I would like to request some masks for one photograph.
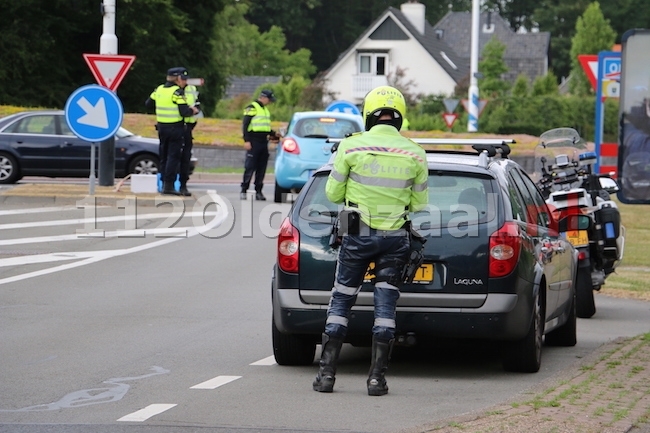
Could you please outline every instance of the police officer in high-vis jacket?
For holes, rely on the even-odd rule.
[[[160,140],[159,149],[160,164],[159,169],[163,183],[163,194],[178,195],[182,194],[174,189],[174,183],[180,170],[181,160],[181,154],[184,142],[184,136],[185,126],[184,117],[189,117],[199,113],[199,109],[189,106],[183,92],[190,74],[185,67],[176,67],[168,70],[165,83],[157,87],[151,94],[145,103],[147,107],[155,106],[158,135]]]
[[[269,138],[278,139],[278,134],[271,129],[271,120],[268,105],[276,100],[275,96],[271,90],[262,90],[257,100],[253,102],[245,108],[242,124],[244,144],[246,151],[245,169],[241,186],[240,199],[245,200],[247,191],[254,173],[255,179],[254,183],[256,192],[255,197],[256,200],[267,200],[262,192],[263,184],[269,156],[269,152],[268,148]]]
[[[186,187],[190,176],[190,166],[193,144],[193,131],[197,124],[197,116],[196,116],[185,117],[184,145],[183,146],[181,155],[180,174],[180,188],[179,192],[184,196],[191,196],[191,194]],[[188,85],[183,89],[188,106],[194,107],[199,105],[198,98],[199,93],[195,85]]]
[[[388,389],[384,375],[387,368],[395,334],[395,311],[402,279],[402,271],[407,260],[410,246],[409,234],[405,226],[409,212],[421,211],[428,203],[428,171],[425,152],[420,146],[399,133],[406,110],[404,97],[396,88],[382,85],[368,93],[364,100],[363,111],[366,132],[353,135],[340,142],[326,186],[326,195],[333,203],[344,203],[342,227],[346,227],[339,250],[334,284],[327,314],[318,373],[313,383],[313,389],[320,392],[333,392],[337,360],[347,333],[348,320],[370,263],[375,262],[374,323],[372,330],[372,360],[367,385],[368,394],[374,396],[385,395]]]

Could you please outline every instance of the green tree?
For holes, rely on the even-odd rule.
[[[524,97],[528,96],[529,92],[529,77],[525,74],[519,74],[513,85],[511,93],[513,97]]]
[[[217,22],[214,29],[214,56],[218,59],[219,67],[229,76],[261,75],[266,76],[273,76],[282,75],[288,79],[296,74],[307,78],[317,70],[310,60],[311,53],[306,49],[300,49],[293,53],[285,48],[286,39],[281,29],[274,25],[266,32],[260,33],[257,26],[248,22],[245,17],[248,6],[244,4],[228,5],[217,18]]]
[[[648,28],[650,25],[650,3],[646,0],[618,0],[616,1],[605,1],[600,4],[601,8],[605,17],[609,20],[612,27],[617,35],[617,42],[621,42],[621,37],[627,30],[639,28]]]
[[[530,30],[534,27],[533,16],[536,5],[536,2],[528,0],[485,0],[483,4],[483,8],[489,10],[495,10],[502,17],[508,21],[511,28],[515,32],[522,28]]]
[[[578,55],[583,54],[596,54],[601,51],[611,49],[616,37],[615,33],[603,15],[598,2],[594,2],[589,6],[581,17],[579,17],[576,23],[576,32],[572,40],[572,44],[570,52],[572,69],[571,68],[572,79],[569,84],[571,93],[578,95],[585,95],[590,94],[593,90],[578,59]]]
[[[257,25],[261,31],[268,31],[272,25],[279,25],[283,30],[287,39],[287,49],[293,52],[301,48],[309,49],[318,71],[322,71],[330,67],[343,52],[389,7],[399,8],[407,0],[351,0],[271,0],[265,1],[239,0],[250,5],[250,11],[246,16],[251,23]],[[443,2],[439,0],[419,0],[426,8],[426,19],[433,26],[449,11],[466,11],[471,9],[471,0],[451,0]]]
[[[482,97],[487,97],[492,98],[502,96],[509,90],[510,84],[502,78],[504,73],[509,71],[503,59],[506,46],[494,36],[483,48],[482,59],[479,63],[479,71],[483,76],[478,81],[479,90]]]
[[[63,107],[68,96],[81,84],[89,84],[94,82],[91,74],[84,62],[82,53],[96,53],[101,29],[101,17],[97,12],[97,3],[91,8],[79,8],[80,4],[62,0],[45,1],[41,0],[22,0],[18,2],[2,1],[3,18],[0,22],[0,32],[4,35],[0,39],[0,77],[4,84],[0,89],[0,104],[9,104],[25,106]],[[90,24],[93,18],[98,19],[100,24],[96,29]]]
[[[578,18],[585,10],[592,0],[574,0],[569,2],[565,0],[541,0],[536,3],[537,7],[533,15],[534,20],[538,25],[540,31],[548,31],[551,35],[551,46],[550,48],[551,66],[555,72],[559,77],[568,77],[571,71],[571,58],[570,54],[571,44],[571,39],[575,32],[575,25]]]
[[[0,22],[0,30],[4,36],[0,40],[0,78],[11,84],[0,87],[0,104],[62,108],[70,94],[79,86],[96,82],[81,55],[85,53],[99,53],[99,42],[103,29],[103,19],[95,0],[30,0],[12,1],[4,0],[2,4],[3,18]],[[116,6],[116,33],[118,40],[119,54],[133,54],[137,59],[117,91],[126,111],[144,111],[144,102],[155,86],[162,83],[167,69],[174,66],[186,66],[194,75],[206,77],[206,85],[201,89],[203,102],[209,107],[223,87],[220,71],[213,67],[210,50],[206,53],[196,47],[209,47],[214,15],[223,7],[224,0],[198,0],[190,3],[179,0],[120,0]]]
[[[556,77],[550,70],[546,75],[537,77],[534,81],[531,92],[531,96],[559,95],[559,90]]]

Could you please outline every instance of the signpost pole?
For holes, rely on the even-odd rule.
[[[89,195],[94,195],[95,191],[95,167],[96,151],[96,147],[95,143],[91,143],[91,160],[90,165],[89,188]]]
[[[103,0],[102,4],[103,22],[103,32],[100,38],[100,54],[118,54],[118,40],[115,31],[116,0]],[[102,186],[113,186],[115,175],[115,138],[112,136],[103,141],[100,145],[99,158],[99,184]]]

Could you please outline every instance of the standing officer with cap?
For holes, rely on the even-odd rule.
[[[160,142],[159,151],[160,165],[159,169],[163,183],[162,194],[175,195],[181,195],[173,188],[176,177],[179,172],[181,163],[181,154],[184,142],[185,123],[183,118],[198,114],[198,108],[188,106],[183,89],[186,85],[190,73],[183,67],[175,67],[167,71],[166,83],[159,86],[153,91],[145,103],[147,107],[155,106],[158,133]]]
[[[186,186],[190,176],[190,166],[193,144],[193,130],[196,126],[197,122],[197,116],[185,117],[184,145],[182,149],[180,169],[180,187],[179,192],[184,196],[191,196],[191,195]],[[186,85],[184,92],[188,106],[193,107],[198,107],[200,104],[198,97],[199,93],[195,85]]]
[[[402,271],[407,261],[410,246],[409,233],[406,226],[408,213],[422,210],[428,203],[428,171],[425,151],[418,145],[399,133],[405,115],[406,107],[403,95],[393,87],[381,86],[368,93],[364,99],[363,112],[366,132],[353,135],[340,142],[326,186],[327,197],[334,203],[344,203],[344,210],[339,214],[343,235],[338,254],[334,285],[328,309],[318,373],[313,383],[313,390],[321,392],[332,392],[335,380],[336,366],[340,351],[347,334],[349,316],[363,282],[369,264],[375,261],[374,318],[371,366],[367,383],[368,395],[379,396],[388,392],[385,376],[394,340],[396,305],[400,294],[399,289],[402,283]]]
[[[277,133],[271,129],[271,124],[270,113],[267,107],[270,103],[275,102],[276,98],[271,90],[262,90],[257,100],[253,102],[245,108],[243,120],[243,132],[244,146],[246,150],[245,170],[241,187],[240,199],[246,200],[246,192],[248,189],[254,172],[255,175],[255,182],[256,200],[267,200],[262,193],[263,183],[269,157],[268,145],[269,139],[277,140],[279,137]]]

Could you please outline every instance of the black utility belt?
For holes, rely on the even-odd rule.
[[[159,122],[157,124],[159,128],[165,128],[170,127],[168,128],[175,127],[184,127],[185,123],[184,121],[180,121],[180,122],[167,123],[163,123]]]

